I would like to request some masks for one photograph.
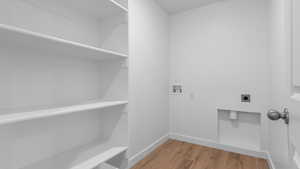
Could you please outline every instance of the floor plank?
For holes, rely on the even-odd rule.
[[[230,152],[226,152],[221,150],[216,149],[197,145],[179,141],[173,140],[168,140],[167,142],[161,145],[151,153],[142,160],[135,165],[132,169],[269,169],[268,165],[266,160],[252,157]]]

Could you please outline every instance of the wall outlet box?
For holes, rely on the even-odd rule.
[[[251,101],[251,95],[249,94],[242,94],[241,97],[241,102],[248,103],[252,102]]]
[[[173,85],[172,88],[172,93],[183,93],[183,90],[181,85]]]

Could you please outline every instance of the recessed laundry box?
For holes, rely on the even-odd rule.
[[[226,109],[218,109],[218,139],[219,143],[226,145],[233,146],[249,150],[259,151],[261,148],[261,114],[257,112],[250,112],[234,110]]]

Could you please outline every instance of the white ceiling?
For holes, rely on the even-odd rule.
[[[171,13],[175,13],[190,9],[200,7],[200,6],[215,2],[221,0],[156,0],[167,12]]]

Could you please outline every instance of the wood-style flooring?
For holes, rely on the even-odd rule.
[[[167,142],[160,146],[150,154],[134,166],[132,169],[269,169],[268,165],[266,160],[243,155],[235,153],[228,152],[216,149],[192,144],[184,142],[172,140],[168,140]]]

